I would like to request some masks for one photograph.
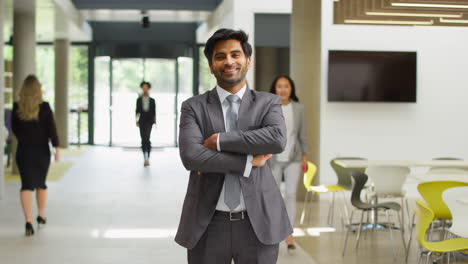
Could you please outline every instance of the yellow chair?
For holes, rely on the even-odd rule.
[[[434,214],[434,219],[441,222],[442,231],[441,236],[444,237],[445,235],[445,228],[447,220],[451,220],[452,218],[451,212],[443,200],[442,193],[446,190],[450,188],[457,187],[468,186],[468,183],[463,182],[451,181],[434,181],[421,183],[417,186],[418,191],[425,201],[427,205],[431,210]],[[410,223],[410,236],[409,241],[411,242],[413,234],[413,227],[415,216],[413,214],[413,219]],[[410,244],[409,242],[406,251],[406,258],[408,258],[410,249]],[[431,225],[431,233],[433,230],[435,225]]]
[[[417,186],[419,192],[424,199],[428,206],[434,213],[436,219],[447,220],[451,220],[452,216],[449,209],[443,200],[442,194],[445,190],[450,188],[457,187],[468,186],[468,183],[464,182],[452,181],[435,181],[431,182],[427,182],[421,183]]]
[[[416,213],[417,218],[416,227],[416,239],[420,246],[428,250],[426,259],[426,263],[429,263],[431,255],[434,253],[445,253],[457,251],[461,251],[468,250],[468,239],[462,238],[457,238],[434,242],[426,241],[426,234],[430,225],[435,218],[434,212],[426,205],[422,201],[418,200],[416,202],[417,206]],[[422,251],[418,259],[418,264],[422,256],[426,252]],[[439,258],[443,256],[442,254]]]
[[[309,201],[309,197],[310,193],[315,194],[328,193],[332,193],[332,203],[329,209],[327,220],[328,224],[332,225],[333,221],[333,215],[335,200],[335,193],[337,192],[346,191],[346,189],[338,185],[326,185],[314,186],[312,185],[315,174],[316,176],[317,169],[316,165],[311,162],[308,162],[308,168],[307,172],[303,176],[303,182],[304,186],[307,191],[301,216],[300,223],[302,226],[305,216],[305,212],[307,205]],[[306,224],[310,224],[310,214],[309,212],[308,223]]]

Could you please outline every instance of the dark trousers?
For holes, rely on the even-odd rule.
[[[233,259],[235,264],[276,264],[278,256],[278,244],[274,245],[264,245],[258,240],[248,218],[236,221],[230,221],[228,217],[216,213],[195,248],[188,250],[188,264],[231,264]]]
[[[141,140],[141,146],[143,153],[147,153],[149,158],[149,156],[151,151],[151,141],[150,141],[152,126],[153,128],[153,123],[147,122],[143,122],[139,124],[139,125]]]

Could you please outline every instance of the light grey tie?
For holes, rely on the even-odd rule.
[[[238,175],[226,174],[225,177],[225,198],[224,196],[225,203],[230,209],[232,212],[240,203],[240,191],[241,193],[239,177]],[[238,113],[240,105],[240,99],[237,95],[231,94],[226,99],[229,103],[229,107],[227,108],[226,115],[226,132],[232,131],[236,131],[237,127]]]

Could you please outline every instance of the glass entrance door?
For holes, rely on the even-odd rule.
[[[165,147],[177,145],[178,112],[180,107],[179,94],[179,79],[183,79],[182,84],[182,98],[188,98],[191,94],[185,86],[192,83],[192,75],[187,73],[193,59],[189,58],[169,59],[115,59],[107,57],[96,57],[95,62],[96,67],[95,100],[95,143],[113,146],[139,147],[141,143],[139,132],[136,122],[135,111],[136,101],[141,92],[139,85],[142,80],[150,82],[152,86],[150,94],[156,101],[156,107],[157,123],[152,132],[151,139],[153,147]],[[179,71],[179,62],[182,67]]]
[[[156,101],[156,107],[157,123],[152,132],[151,137],[152,146],[174,146],[177,144],[176,133],[176,128],[177,122],[176,117],[177,109],[175,109],[177,97],[176,72],[176,60],[172,59],[145,59],[144,68],[144,79],[151,83],[152,87],[150,91],[151,95]]]
[[[136,125],[135,112],[135,106],[140,90],[139,85],[143,78],[143,59],[112,59],[112,78],[110,111],[111,117],[111,145],[124,146],[138,146],[140,141],[139,136],[139,131]]]

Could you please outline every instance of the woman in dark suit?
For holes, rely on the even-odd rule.
[[[144,166],[150,166],[149,160],[151,149],[151,142],[150,140],[152,127],[156,122],[156,104],[154,99],[149,96],[149,91],[152,85],[148,82],[144,81],[140,84],[143,94],[137,99],[136,106],[136,125],[140,128],[141,143],[141,147],[143,152],[144,158]]]
[[[38,209],[37,224],[45,224],[46,220],[44,212],[47,199],[47,193],[46,178],[50,163],[51,154],[49,146],[49,139],[55,149],[55,161],[59,160],[58,138],[53,113],[48,103],[43,101],[42,97],[41,84],[35,75],[28,75],[24,81],[21,89],[19,93],[19,98],[18,102],[14,103],[12,117],[12,130],[18,141],[18,145],[16,155],[16,160],[20,175],[22,185],[20,195],[22,206],[26,220],[26,236],[30,236],[34,234],[34,229],[32,225],[32,194],[35,189]]]
[[[285,119],[287,135],[287,143],[283,152],[279,154],[275,154],[271,160],[272,164],[272,172],[279,187],[283,176],[286,185],[284,198],[287,211],[292,225],[294,226],[296,213],[296,193],[297,187],[301,174],[307,171],[307,153],[308,145],[306,131],[306,124],[304,116],[304,106],[300,104],[295,92],[295,84],[289,76],[283,75],[276,77],[272,84],[270,92],[276,94],[281,97],[283,114]],[[294,240],[291,234],[286,240],[289,249],[295,249]]]

